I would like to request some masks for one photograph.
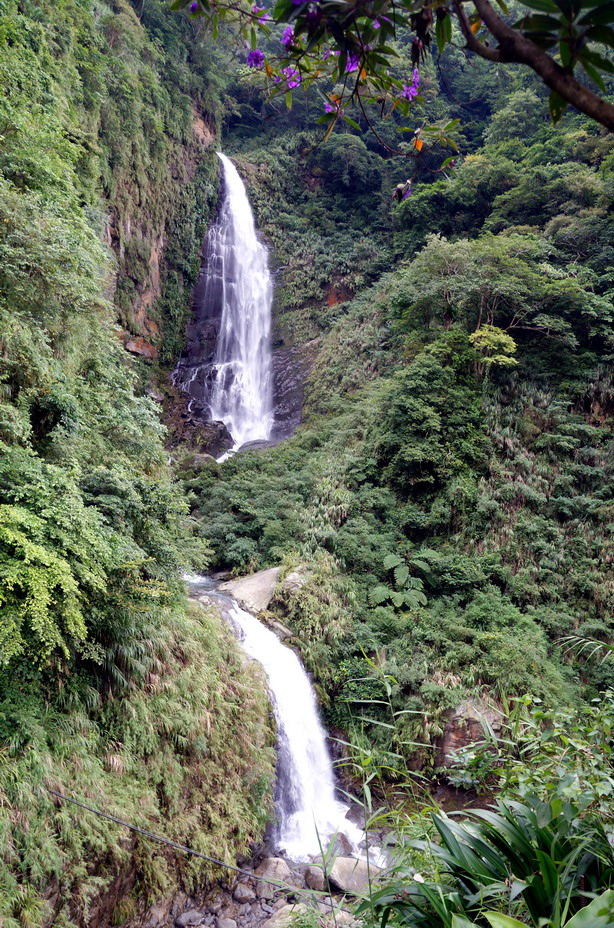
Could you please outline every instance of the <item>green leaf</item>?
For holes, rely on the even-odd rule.
[[[409,576],[409,568],[404,564],[400,565],[394,569],[394,574],[395,582],[398,588],[401,588],[406,582]]]
[[[559,121],[568,105],[567,101],[556,91],[552,91],[549,97],[549,106],[551,117],[555,124]]]
[[[558,33],[561,28],[561,24],[560,20],[553,16],[537,14],[525,17],[518,22],[515,26],[523,31],[534,32],[553,32]]]
[[[582,65],[586,73],[603,92],[606,92],[606,86],[602,78],[597,69],[590,64],[586,61],[582,60]]]
[[[451,928],[478,928],[477,924],[470,921],[464,917],[456,915],[452,915]]]
[[[404,563],[403,559],[398,555],[394,554],[390,554],[384,558],[383,565],[386,570],[390,570]]]
[[[446,44],[450,42],[452,38],[452,25],[451,16],[446,11],[446,15],[441,18],[437,18],[435,32],[438,51],[441,54],[445,48]]]
[[[509,916],[503,914],[492,912],[485,912],[485,916],[492,928],[526,928],[525,924]]]
[[[583,908],[566,923],[565,928],[610,928],[614,922],[614,890],[610,889],[595,899],[587,906]]]
[[[371,605],[376,606],[389,599],[392,591],[387,587],[383,585],[379,585],[369,591],[369,598]]]
[[[610,74],[614,74],[614,63],[593,50],[583,50],[582,54],[579,57],[579,59],[585,67],[585,61],[588,61],[593,66]]]
[[[363,131],[361,127],[357,122],[346,115],[342,113],[342,119],[351,126],[361,132]]]
[[[578,21],[578,26],[587,25],[611,25],[614,21],[614,0],[608,0],[608,2],[600,3],[597,8],[586,14]]]
[[[589,28],[585,34],[587,39],[606,45],[610,47],[614,47],[614,29],[605,25],[596,25]]]
[[[292,94],[290,90],[288,90],[285,94],[285,101],[287,109],[290,110],[292,107]]]

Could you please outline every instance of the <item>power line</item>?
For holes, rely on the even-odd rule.
[[[74,798],[65,795],[48,787],[44,787],[49,793],[64,802],[69,803],[153,840],[187,854],[192,855],[255,880],[269,884],[277,888],[291,892],[295,895],[314,896],[322,896],[327,895],[318,891],[306,891],[280,881],[273,880],[253,872],[242,869],[189,847],[173,841],[167,838],[137,826]],[[333,909],[333,904],[328,897],[320,900]]]

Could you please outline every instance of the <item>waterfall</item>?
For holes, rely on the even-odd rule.
[[[225,155],[218,153],[222,166],[222,197],[216,220],[207,233],[204,252],[205,264],[197,289],[195,303],[195,318],[188,332],[188,344],[177,366],[174,377],[175,383],[205,410],[211,420],[224,422],[233,438],[235,450],[248,442],[270,439],[273,423],[273,409],[270,341],[272,289],[267,250],[257,237],[253,216],[244,185],[235,167]]]
[[[274,840],[277,849],[284,852],[294,861],[307,861],[326,850],[330,841],[337,835],[343,835],[354,856],[363,856],[362,846],[366,834],[346,817],[350,807],[336,798],[333,768],[313,689],[306,673],[296,653],[285,645],[253,615],[240,607],[234,599],[214,593],[223,603],[229,604],[228,615],[238,631],[241,646],[249,656],[261,664],[266,674],[277,726],[277,779],[275,799],[276,821]],[[203,577],[187,577],[190,587],[196,592],[204,589],[211,595],[212,582]]]

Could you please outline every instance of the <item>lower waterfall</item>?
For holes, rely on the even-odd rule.
[[[333,768],[313,689],[306,673],[296,653],[284,644],[252,614],[241,608],[233,598],[215,592],[212,581],[205,577],[190,576],[185,579],[194,593],[205,592],[219,600],[236,630],[242,647],[249,656],[261,664],[266,674],[277,727],[277,781],[275,795],[276,820],[273,839],[276,848],[295,861],[308,861],[326,850],[337,835],[343,836],[354,857],[365,857],[365,833],[346,817],[350,806],[336,798]],[[378,864],[379,856],[374,847],[369,855]]]

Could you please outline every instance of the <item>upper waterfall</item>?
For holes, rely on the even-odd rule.
[[[258,239],[252,212],[244,185],[233,163],[223,153],[218,153],[222,166],[222,195],[217,217],[207,234],[204,253],[205,261],[195,300],[194,333],[188,332],[188,345],[176,368],[174,382],[195,401],[204,407],[211,419],[224,422],[232,436],[235,449],[248,442],[269,439],[273,425],[273,405],[270,338],[273,289],[266,248]]]

